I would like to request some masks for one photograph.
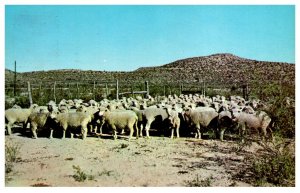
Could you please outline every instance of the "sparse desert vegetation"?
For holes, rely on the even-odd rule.
[[[181,119],[180,138],[170,139],[170,129],[158,130],[160,123],[150,128],[151,138],[141,137],[128,142],[128,131],[123,134],[118,129],[118,138],[113,141],[111,136],[114,130],[104,125],[103,133],[89,133],[85,140],[79,140],[80,132],[74,132],[75,139],[70,139],[68,135],[65,140],[57,139],[62,137],[61,131],[54,131],[54,139],[48,139],[48,133],[43,135],[38,133],[41,137],[37,139],[31,139],[31,132],[27,131],[22,133],[15,130],[12,135],[5,137],[6,173],[6,186],[186,186],[193,187],[228,186],[295,186],[295,64],[290,64],[258,61],[245,59],[229,54],[218,54],[213,56],[191,58],[174,62],[160,67],[142,68],[132,72],[100,72],[73,70],[21,73],[18,74],[18,83],[45,81],[91,81],[90,86],[95,81],[120,79],[127,83],[127,87],[137,83],[136,89],[144,90],[144,81],[148,80],[150,84],[150,94],[153,98],[144,99],[139,95],[140,99],[128,98],[114,101],[114,90],[110,90],[110,96],[104,96],[100,91],[95,95],[92,88],[83,86],[73,92],[69,90],[61,90],[56,93],[57,103],[64,98],[71,101],[65,102],[68,106],[73,101],[72,108],[76,110],[74,100],[76,95],[83,100],[81,104],[88,104],[91,99],[109,103],[105,108],[112,108],[112,103],[120,108],[137,101],[140,106],[146,100],[147,107],[154,106],[161,108],[171,104],[174,100],[181,105],[185,102],[190,102],[196,106],[205,105],[205,101],[212,105],[213,101],[221,104],[225,101],[239,100],[230,106],[231,113],[235,105],[239,108],[243,106],[252,106],[256,113],[263,111],[272,120],[269,125],[273,132],[263,141],[257,131],[246,130],[243,143],[236,127],[229,127],[224,134],[224,142],[217,139],[218,133],[211,129],[203,131],[203,139],[194,139],[195,131],[191,129],[185,120]],[[202,98],[201,92],[197,95],[180,94],[179,82],[186,84],[186,88],[193,85],[201,89],[202,81],[206,83],[206,96]],[[33,101],[39,105],[46,105],[53,97],[51,88],[40,93],[40,89],[33,90]],[[11,108],[13,103],[23,107],[29,107],[29,102],[26,94],[17,96],[13,101],[6,100],[6,108]],[[238,87],[246,84],[250,87],[247,100],[235,95],[243,95],[242,90]],[[6,71],[6,82],[11,81],[13,77],[11,72]],[[7,89],[6,98],[11,100],[12,92]],[[220,89],[214,89],[213,85]],[[169,87],[164,85],[173,85]]]

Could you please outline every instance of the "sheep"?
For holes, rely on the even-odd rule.
[[[83,112],[89,114],[91,117],[91,121],[88,126],[90,127],[90,133],[97,133],[97,127],[99,123],[98,124],[99,119],[99,115],[98,114],[101,108],[99,106],[99,108],[94,106],[84,107],[86,106],[81,106],[77,108],[76,112]],[[102,134],[102,130],[100,130],[100,134]]]
[[[52,113],[50,116],[59,126],[63,128],[63,140],[65,137],[65,133],[68,128],[69,130],[69,127],[81,127],[82,140],[83,138],[84,140],[87,136],[87,126],[91,121],[91,117],[89,114],[81,112],[74,112],[70,113],[70,112],[68,113]],[[71,133],[71,138],[73,138],[73,133]]]
[[[32,112],[37,106],[38,105],[31,105],[30,108],[26,109],[18,109],[14,108],[8,109],[5,111],[5,119],[7,130],[8,135],[11,135],[12,132],[11,129],[14,123],[23,123],[23,128],[26,129],[28,118]]]
[[[165,123],[166,125],[166,121],[168,121],[169,114],[168,116],[167,109],[165,108],[158,108],[155,106],[151,106],[146,109],[145,109],[143,113],[143,117],[144,121],[143,126],[145,128],[146,132],[146,137],[149,138],[150,138],[149,133],[150,128],[152,123],[155,121],[160,123],[160,125],[164,124]],[[161,126],[164,127],[164,126],[165,125]]]
[[[218,132],[219,138],[222,142],[223,141],[223,137],[226,129],[231,127],[233,125],[231,112],[226,110],[219,112],[218,119],[218,126],[219,134]]]
[[[49,112],[48,108],[49,110],[49,106],[38,106],[32,111],[34,112],[38,113],[36,112],[42,112],[40,111],[45,112]]]
[[[268,127],[271,122],[271,118],[267,115],[267,113],[263,111],[261,111],[254,114],[250,114],[245,112],[232,112],[232,118],[234,122],[238,123],[238,126],[242,140],[243,142],[243,136],[246,130],[246,129],[253,130],[253,129],[257,131],[259,134],[261,131],[262,135],[263,136],[261,136],[263,140],[267,137],[267,129],[269,129],[271,136],[272,139],[272,129]]]
[[[31,113],[28,119],[28,121],[30,124],[31,129],[32,133],[34,139],[38,138],[36,132],[38,128],[42,128],[47,127],[50,129],[50,134],[49,138],[51,139],[53,136],[53,125],[51,117],[50,119],[50,114],[53,112],[46,112],[42,110],[39,112],[35,112]]]
[[[113,131],[113,137],[115,141],[117,138],[117,129],[122,129],[122,130],[127,128],[130,131],[129,140],[130,141],[133,135],[134,129],[135,126],[136,130],[136,138],[138,139],[139,136],[138,135],[139,132],[137,126],[138,118],[134,111],[126,110],[122,110],[110,111],[107,109],[104,111],[100,111],[99,114],[101,121],[101,129],[105,122]]]
[[[13,105],[12,109],[22,109],[19,105],[15,104],[16,105]]]
[[[195,126],[196,130],[195,138],[197,138],[201,139],[201,126],[204,127],[208,127],[215,118],[218,117],[218,113],[213,108],[209,107],[198,107],[195,109],[187,109],[183,112],[183,116],[185,120],[189,125],[194,126]]]
[[[143,128],[143,111],[144,113],[143,107],[141,106],[142,108],[138,109],[137,107],[130,107],[126,110],[130,110],[134,112],[135,112],[138,118],[138,122],[137,125],[138,129],[140,132],[139,136],[140,135],[141,138],[143,136],[142,132]]]
[[[174,133],[175,128],[176,130],[177,138],[181,137],[180,136],[179,133],[180,123],[180,119],[178,115],[178,110],[177,112],[175,108],[171,108],[173,109],[167,109],[168,117],[169,122],[170,120],[171,136],[170,138],[173,139]]]

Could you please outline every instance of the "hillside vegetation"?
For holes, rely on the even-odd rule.
[[[250,83],[256,81],[267,83],[270,82],[280,82],[283,84],[294,84],[295,80],[295,64],[272,62],[268,62],[252,60],[241,58],[231,54],[216,54],[214,55],[200,57],[196,57],[179,60],[171,63],[156,67],[143,67],[131,72],[119,72],[97,71],[88,70],[88,71],[69,69],[71,70],[32,71],[32,72],[18,73],[18,80],[23,81],[76,81],[89,80],[94,81],[105,80],[105,81],[117,79],[124,81],[131,82],[142,81],[147,80],[153,83],[164,83],[168,82],[174,83],[178,82],[185,83],[200,82],[202,81],[208,84],[226,85],[246,83]],[[13,81],[13,75],[11,71],[6,71],[6,81]]]

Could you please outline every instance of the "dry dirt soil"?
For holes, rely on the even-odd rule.
[[[245,157],[254,153],[261,147],[255,143],[239,152],[236,151],[239,145],[237,141],[229,140],[222,142],[218,140],[205,139],[201,140],[190,138],[171,139],[166,137],[159,137],[132,139],[129,143],[126,137],[120,137],[114,141],[111,136],[101,137],[89,137],[85,140],[77,138],[71,139],[70,138],[62,139],[57,138],[49,139],[45,137],[34,139],[20,135],[18,132],[10,136],[5,136],[5,141],[6,145],[18,145],[20,148],[17,160],[14,164],[12,172],[6,174],[6,187],[25,186],[43,186],[66,187],[74,186],[111,187],[149,187],[166,186],[170,187],[187,186],[211,186],[215,187],[219,186],[223,187],[234,186],[250,186],[252,185],[241,181],[233,176],[245,168],[244,161]],[[81,170],[83,177],[85,173],[86,179],[83,181],[76,181],[76,177],[80,176],[74,166]]]

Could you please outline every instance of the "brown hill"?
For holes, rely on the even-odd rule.
[[[171,63],[156,67],[143,67],[131,72],[118,72],[96,71],[88,70],[90,71],[74,70],[62,70],[40,71],[21,73],[18,74],[18,80],[25,81],[107,81],[117,79],[128,82],[132,82],[148,80],[153,83],[177,83],[181,82],[186,83],[199,82],[203,81],[209,84],[230,85],[234,83],[239,84],[250,83],[256,81],[264,83],[273,82],[280,82],[283,84],[295,84],[295,64],[275,62],[257,61],[243,58],[230,54],[216,54],[208,56],[189,58],[175,61]],[[5,81],[12,81],[11,73],[6,73]]]

